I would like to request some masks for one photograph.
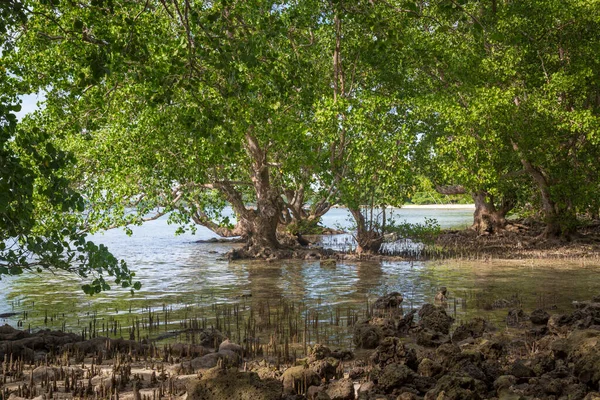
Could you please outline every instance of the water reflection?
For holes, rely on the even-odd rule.
[[[322,264],[318,261],[244,262],[229,263],[221,257],[236,244],[196,243],[197,238],[206,239],[212,237],[209,232],[202,231],[197,235],[172,236],[174,228],[160,220],[133,232],[131,239],[118,231],[108,232],[96,239],[110,247],[117,257],[125,258],[143,283],[143,289],[132,297],[127,290],[115,290],[90,298],[82,293],[78,279],[58,274],[29,274],[0,281],[0,314],[15,311],[20,313],[3,321],[14,325],[23,320],[24,327],[60,329],[64,327],[78,333],[93,320],[100,326],[117,321],[124,331],[138,320],[144,321],[153,313],[160,314],[161,325],[160,332],[148,332],[151,337],[167,331],[181,330],[185,320],[195,318],[215,323],[215,311],[225,315],[233,309],[243,312],[242,318],[259,318],[259,310],[278,313],[286,306],[299,314],[293,318],[296,324],[318,320],[318,339],[350,344],[352,320],[380,295],[396,291],[404,294],[404,311],[433,301],[438,288],[445,285],[448,289],[448,311],[460,321],[480,315],[502,327],[508,309],[490,309],[495,300],[517,298],[527,312],[541,306],[557,313],[571,311],[571,301],[588,299],[600,292],[600,283],[597,279],[600,265],[584,263],[480,262],[359,262],[339,261],[334,265]],[[470,211],[462,217],[470,218]]]

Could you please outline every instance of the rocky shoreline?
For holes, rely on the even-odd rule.
[[[198,343],[157,346],[152,342],[97,337],[84,341],[80,335],[55,331],[26,332],[5,325],[0,327],[1,399],[67,399],[74,398],[154,400],[162,398],[200,400],[253,399],[386,400],[422,399],[431,400],[475,399],[600,399],[600,296],[588,301],[574,303],[575,309],[571,314],[551,315],[541,308],[527,313],[519,308],[507,311],[507,329],[499,330],[480,317],[458,325],[446,312],[443,289],[436,297],[436,304],[425,304],[420,309],[402,312],[402,294],[392,293],[375,301],[370,318],[357,322],[354,327],[354,342],[357,354],[369,351],[365,358],[348,350],[336,350],[317,344],[309,348],[307,357],[299,359],[248,358],[246,347],[231,342],[216,330],[204,330]]]

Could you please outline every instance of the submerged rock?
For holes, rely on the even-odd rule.
[[[377,299],[374,304],[374,309],[392,309],[399,308],[403,301],[403,297],[400,293],[396,292],[391,293],[383,296]]]
[[[443,303],[447,301],[447,288],[445,287],[440,287],[438,290],[438,292],[434,298],[435,302]]]

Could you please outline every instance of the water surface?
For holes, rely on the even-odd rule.
[[[208,239],[215,236],[209,231],[200,228],[196,234],[174,235],[175,227],[161,219],[134,229],[134,234],[128,238],[122,231],[114,230],[95,237],[95,241],[106,244],[117,257],[125,259],[144,286],[132,297],[128,291],[118,289],[91,297],[80,291],[81,281],[62,274],[29,274],[0,280],[0,313],[15,312],[19,314],[4,320],[14,325],[21,321],[25,329],[62,328],[77,332],[93,329],[101,332],[116,323],[119,327],[116,336],[127,336],[128,328],[141,321],[143,327],[151,317],[161,320],[160,328],[144,333],[151,338],[165,333],[179,331],[187,326],[185,321],[198,320],[206,326],[217,325],[239,341],[240,320],[261,320],[264,324],[263,337],[281,329],[272,322],[291,312],[286,321],[313,328],[310,339],[350,348],[352,324],[356,319],[364,316],[369,304],[382,294],[397,291],[405,296],[405,311],[431,301],[441,285],[449,289],[448,312],[460,320],[480,315],[502,328],[507,309],[490,310],[490,305],[497,299],[513,299],[527,311],[542,307],[552,312],[565,312],[571,310],[571,301],[588,299],[600,292],[600,284],[597,278],[600,266],[586,263],[513,261],[507,262],[361,262],[339,261],[336,266],[327,266],[311,261],[284,261],[269,263],[254,261],[227,262],[222,256],[235,245],[226,243],[196,243],[200,239]],[[426,216],[436,218],[442,227],[466,226],[472,217],[472,210],[432,210],[404,209],[397,213],[409,222],[422,222]],[[342,209],[334,209],[323,219],[327,226],[344,225],[348,213]]]

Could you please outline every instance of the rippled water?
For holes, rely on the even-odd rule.
[[[64,328],[78,332],[89,327],[92,320],[99,326],[117,321],[123,329],[116,334],[126,336],[127,328],[140,320],[144,323],[153,312],[160,317],[165,326],[147,335],[154,337],[162,333],[180,330],[188,319],[198,319],[209,325],[216,324],[215,314],[228,315],[234,307],[245,313],[243,318],[257,318],[266,311],[279,314],[283,304],[292,304],[299,320],[320,322],[314,329],[324,339],[349,347],[352,319],[363,316],[369,305],[380,295],[394,291],[404,293],[406,310],[432,301],[438,287],[446,286],[450,293],[447,311],[460,320],[480,315],[502,326],[507,309],[490,310],[490,305],[497,299],[515,299],[527,310],[542,307],[559,312],[571,310],[571,301],[587,299],[600,292],[599,266],[582,263],[533,263],[529,261],[499,263],[446,261],[442,262],[338,262],[336,266],[322,266],[319,262],[285,261],[270,263],[252,261],[228,262],[221,258],[235,244],[199,243],[195,241],[214,237],[209,231],[201,230],[195,235],[174,236],[175,227],[167,224],[165,220],[157,220],[136,229],[131,237],[115,230],[96,237],[96,241],[108,245],[115,255],[126,260],[143,284],[142,290],[132,296],[126,291],[117,289],[91,298],[80,291],[81,282],[71,277],[58,274],[29,274],[0,281],[0,313],[19,312],[5,321],[16,326],[22,320],[24,328]],[[425,216],[437,218],[443,227],[468,225],[472,210],[425,210],[403,209],[399,213],[410,222],[421,222]],[[325,217],[328,226],[345,225],[347,213],[342,209],[334,209]]]

